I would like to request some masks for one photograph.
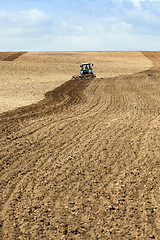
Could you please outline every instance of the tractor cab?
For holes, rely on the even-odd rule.
[[[79,66],[81,67],[80,74],[84,75],[85,74],[92,74],[92,67],[90,67],[94,65],[90,63],[84,63]]]

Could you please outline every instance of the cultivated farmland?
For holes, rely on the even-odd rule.
[[[1,189],[1,226],[0,239],[159,239],[160,235],[160,52],[29,52],[27,53],[0,53],[0,144],[0,155],[1,173],[0,177]],[[98,77],[93,80],[70,80],[73,74],[78,74],[79,66],[82,62],[91,62],[95,64],[94,71]]]

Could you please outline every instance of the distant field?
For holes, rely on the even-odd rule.
[[[141,52],[30,52],[26,53],[4,52],[0,54],[0,112],[9,110],[36,102],[44,98],[45,92],[51,90],[65,82],[71,79],[72,75],[78,74],[80,69],[79,65],[84,62],[93,62],[95,66],[94,70],[98,78],[103,78],[134,73],[150,68],[152,64],[150,60],[145,57]]]

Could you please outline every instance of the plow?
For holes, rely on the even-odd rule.
[[[80,73],[81,74],[72,76],[72,80],[85,79],[83,80],[88,79],[92,79],[96,78],[96,76],[93,72],[92,68],[93,64],[89,63],[84,63],[80,65],[81,68]]]

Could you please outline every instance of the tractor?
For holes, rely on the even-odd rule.
[[[72,79],[85,79],[96,78],[96,76],[93,72],[92,70],[92,66],[94,66],[93,64],[89,63],[84,63],[80,65],[81,69],[80,71],[80,75],[74,76],[73,75]]]

